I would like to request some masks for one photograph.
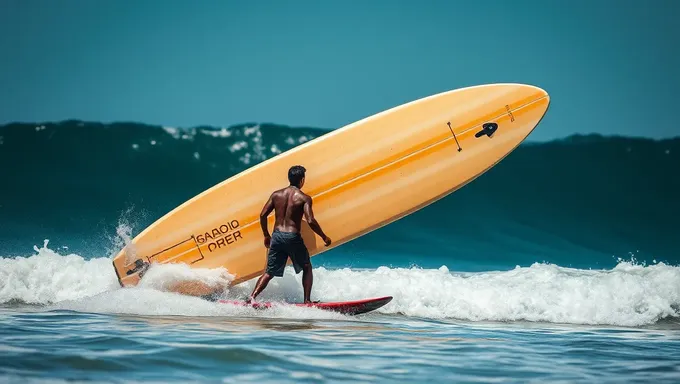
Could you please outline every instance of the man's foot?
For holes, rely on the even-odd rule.
[[[245,303],[249,304],[253,302],[255,300],[253,296],[249,296],[245,299]]]

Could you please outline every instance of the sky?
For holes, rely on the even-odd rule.
[[[186,127],[200,125],[227,126],[251,121],[335,129],[394,106],[436,93],[478,84],[513,82],[537,85],[551,95],[551,108],[529,140],[547,140],[577,133],[594,133],[660,138],[680,135],[680,127],[675,120],[680,82],[680,1],[576,0],[421,1],[377,0],[310,1],[126,0],[0,0],[0,124],[11,122],[42,122],[72,119],[107,122],[128,121]]]

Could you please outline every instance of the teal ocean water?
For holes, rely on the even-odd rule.
[[[313,299],[329,301],[391,295],[395,300],[372,314],[352,317],[311,309],[282,307],[266,311],[238,308],[162,291],[165,284],[187,274],[213,281],[225,278],[221,271],[194,271],[178,266],[152,267],[143,286],[122,290],[111,266],[111,256],[133,236],[175,206],[241,170],[328,132],[320,129],[257,124],[228,127],[175,128],[125,123],[110,124],[67,121],[58,123],[12,124],[0,127],[0,381],[176,382],[386,382],[558,381],[565,382],[680,382],[680,139],[652,140],[626,137],[576,136],[544,143],[524,143],[506,159],[461,190],[401,220],[312,259],[315,269]],[[262,299],[293,302],[301,299],[300,277],[287,270],[285,277],[271,282]],[[253,281],[232,288],[225,297],[239,297],[252,290]]]

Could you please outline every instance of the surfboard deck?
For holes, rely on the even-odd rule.
[[[312,257],[387,225],[456,191],[495,165],[516,148],[536,127],[548,109],[550,98],[543,89],[525,84],[487,84],[443,92],[394,107],[325,134],[262,162],[221,182],[188,200],[160,218],[140,233],[113,258],[113,265],[121,286],[136,286],[151,263],[184,263],[193,268],[225,268],[233,277],[231,285],[239,284],[261,275],[266,266],[266,251],[259,223],[261,209],[273,191],[288,186],[287,173],[292,165],[303,165],[307,170],[304,191],[313,198],[315,215],[324,230],[334,241],[328,248],[304,220],[300,232]],[[201,296],[211,293],[217,288],[187,281],[167,289],[180,293]],[[269,230],[273,230],[274,214],[268,216]],[[457,213],[450,212],[453,221]]]
[[[278,305],[290,305],[300,307],[311,307],[329,311],[337,312],[348,315],[355,315],[362,314],[373,311],[389,303],[394,298],[391,296],[384,296],[386,297],[371,298],[359,300],[339,302],[318,302],[306,304],[304,303],[287,303],[283,304],[274,302],[255,302],[249,303],[239,300],[219,300],[217,303],[251,307],[257,309],[268,309]]]

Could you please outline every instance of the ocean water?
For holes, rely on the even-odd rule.
[[[111,266],[111,257],[129,239],[176,205],[241,170],[323,134],[326,130],[262,124],[184,129],[125,123],[107,124],[69,121],[57,123],[0,125],[0,326],[0,381],[5,382],[424,382],[680,382],[680,225],[680,138],[658,141],[624,137],[576,136],[545,143],[527,142],[492,169],[456,193],[397,222],[312,259],[314,271],[313,299],[329,301],[391,295],[394,300],[374,313],[349,317],[315,309],[280,306],[264,311],[226,305],[164,292],[165,285],[188,275],[210,282],[228,282],[226,270],[193,270],[181,265],[152,266],[140,287],[122,289]],[[302,299],[301,277],[288,269],[284,278],[273,280],[261,299],[292,303]],[[251,291],[253,280],[226,291],[225,298],[240,298]]]

